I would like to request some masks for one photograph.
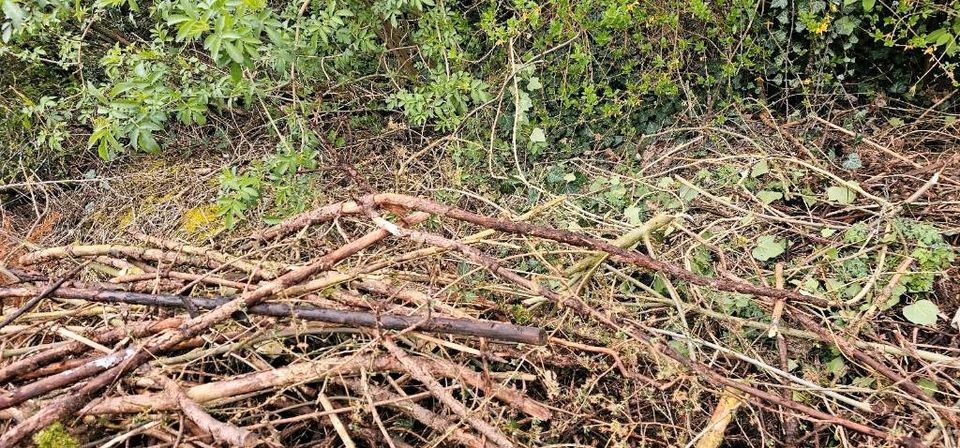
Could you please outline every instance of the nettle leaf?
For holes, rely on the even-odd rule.
[[[757,244],[752,251],[752,256],[759,261],[767,261],[780,255],[785,251],[786,245],[786,240],[778,239],[774,236],[770,235],[762,235],[757,240]]]
[[[852,203],[856,200],[856,192],[844,186],[834,186],[828,188],[826,192],[828,200],[836,202],[843,205],[848,205]]]
[[[911,322],[918,325],[933,325],[937,322],[939,311],[938,306],[929,300],[924,299],[916,302],[903,308],[903,314],[906,319]]]
[[[769,205],[771,203],[775,201],[783,198],[783,194],[780,192],[764,190],[756,194],[757,198],[761,200],[765,204]]]
[[[530,137],[530,141],[536,143],[542,143],[546,142],[546,138],[544,130],[536,126],[531,133]]]

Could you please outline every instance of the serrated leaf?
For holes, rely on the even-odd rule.
[[[916,302],[903,308],[903,314],[906,319],[911,322],[918,325],[933,325],[937,322],[939,311],[938,306],[929,300],[924,299]]]
[[[846,187],[840,186],[834,186],[828,188],[826,192],[828,200],[844,205],[848,205],[852,203],[856,200],[856,192]]]
[[[783,198],[783,194],[780,192],[763,190],[763,191],[758,192],[756,196],[760,200],[765,204],[769,205],[771,203],[775,201]]]
[[[148,153],[154,154],[160,152],[160,147],[159,145],[151,134],[147,132],[139,134],[139,145],[140,149]]]
[[[786,245],[785,240],[779,240],[775,237],[771,235],[764,235],[757,238],[757,243],[751,253],[754,258],[760,261],[767,261],[780,255],[785,251]]]
[[[229,41],[223,42],[223,47],[227,52],[230,58],[236,63],[241,64],[244,62],[244,58],[243,54],[240,50],[234,43]]]
[[[546,138],[544,130],[541,128],[537,127],[532,130],[530,137],[530,141],[536,143],[542,143],[546,142]]]

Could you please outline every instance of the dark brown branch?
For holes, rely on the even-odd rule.
[[[89,347],[78,341],[74,341],[59,347],[44,351],[14,362],[0,369],[0,382],[5,382],[18,377],[26,373],[34,371],[51,363],[60,361],[68,356],[75,355],[85,352]],[[174,328],[183,323],[181,318],[172,318],[160,321],[141,324],[133,324],[129,326],[99,333],[89,339],[99,344],[111,345],[128,336],[141,337],[157,333],[165,329]]]
[[[60,278],[38,293],[19,308],[4,318],[0,323],[0,328],[4,327],[15,320],[19,317],[33,309],[42,300],[50,295],[63,285],[67,281],[71,279],[79,273],[90,262],[88,261],[77,266],[68,273]]]
[[[402,330],[413,327],[420,331],[479,337],[503,341],[540,345],[545,344],[545,332],[537,327],[520,326],[488,320],[413,316],[390,314],[382,314],[326,308],[263,303],[247,308],[246,312],[250,314],[277,317],[295,317],[306,320],[353,326],[394,330]],[[206,298],[171,295],[158,295],[120,291],[93,289],[62,288],[53,294],[57,297],[107,303],[122,303],[151,306],[172,307],[182,307],[185,300],[191,301],[198,309],[214,309],[233,300],[234,296]],[[34,292],[33,288],[0,288],[0,297],[22,297]]]

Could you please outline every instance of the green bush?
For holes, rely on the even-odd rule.
[[[824,94],[876,94],[914,97],[921,87],[953,84],[960,22],[960,4],[923,0],[888,4],[871,0],[723,0],[715,2],[700,0],[549,0],[541,1],[327,0],[296,2],[253,0],[159,0],[34,1],[2,0],[0,59],[6,68],[3,81],[16,95],[3,100],[3,133],[20,168],[1,173],[6,179],[36,169],[56,172],[64,157],[91,153],[109,161],[130,150],[152,152],[176,146],[172,128],[211,126],[211,116],[242,110],[263,114],[282,151],[311,151],[319,131],[301,125],[314,112],[343,110],[401,114],[408,124],[434,133],[459,132],[465,139],[491,143],[495,151],[505,150],[516,135],[530,157],[571,153],[585,147],[617,147],[637,134],[653,132],[682,115],[699,115],[747,97],[763,98],[785,110],[818,106]],[[461,155],[478,163],[485,156],[471,149]],[[224,206],[231,211],[254,199],[244,198]]]

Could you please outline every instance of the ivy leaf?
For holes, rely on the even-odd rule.
[[[769,168],[768,164],[766,160],[761,160],[752,166],[751,173],[751,177],[756,178],[761,176],[769,172]]]
[[[780,255],[785,251],[786,245],[785,240],[779,240],[775,237],[771,235],[762,235],[757,240],[757,244],[752,251],[752,256],[759,261],[767,261]]]
[[[542,143],[546,142],[546,137],[543,129],[536,126],[531,133],[530,137],[530,141],[536,143]]]
[[[937,305],[930,301],[924,299],[916,302],[903,308],[903,314],[906,319],[911,322],[918,325],[933,325],[937,322],[939,311]]]
[[[848,205],[854,202],[856,198],[856,192],[846,187],[840,186],[834,186],[828,188],[826,192],[828,199],[843,205]]]
[[[922,378],[917,381],[917,385],[929,396],[934,396],[935,393],[938,392],[938,387],[936,382],[928,378]]]
[[[783,194],[780,192],[763,190],[757,193],[757,198],[767,205],[775,201],[783,198]]]
[[[0,7],[5,15],[11,22],[12,28],[15,29],[19,28],[22,24],[25,16],[22,9],[12,0],[2,0]]]
[[[638,226],[644,223],[643,222],[640,217],[641,208],[634,206],[630,206],[624,209],[624,215],[627,220],[631,225]]]
[[[862,5],[864,9],[866,12],[870,12],[874,7],[876,2],[876,0],[862,0]]]

